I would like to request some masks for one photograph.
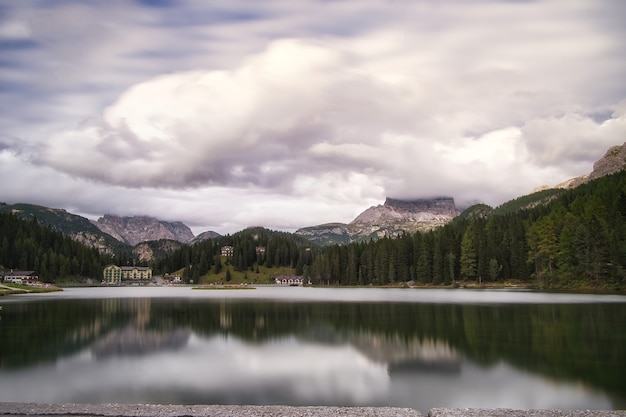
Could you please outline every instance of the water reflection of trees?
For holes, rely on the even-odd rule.
[[[144,352],[180,346],[185,343],[190,332],[207,337],[218,335],[235,336],[251,344],[260,343],[284,337],[295,337],[307,342],[330,344],[349,344],[374,361],[388,364],[391,373],[412,367],[433,367],[439,371],[455,371],[461,354],[488,366],[503,360],[518,367],[559,379],[579,380],[624,396],[626,378],[622,371],[626,335],[621,330],[626,322],[626,309],[618,304],[568,305],[459,305],[384,303],[304,303],[235,301],[118,299],[14,304],[5,309],[0,327],[0,340],[9,341],[0,345],[0,367],[23,366],[46,358],[50,360],[89,347],[108,346],[109,351]],[[143,342],[145,351],[138,348]]]

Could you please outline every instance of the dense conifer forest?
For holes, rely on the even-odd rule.
[[[310,265],[316,252],[311,243],[305,239],[290,233],[273,231],[260,227],[252,227],[236,233],[215,239],[209,239],[191,246],[185,245],[169,256],[154,262],[153,266],[155,273],[166,273],[183,269],[183,280],[188,281],[199,282],[199,277],[208,274],[219,274],[228,262],[236,272],[253,271],[261,265],[268,268],[283,267],[294,268],[297,275],[302,275],[306,265]],[[221,257],[221,250],[222,246],[233,246],[233,254],[226,257]]]
[[[366,243],[326,247],[306,271],[314,285],[391,285],[413,281],[419,285],[442,285],[485,284],[512,280],[538,288],[593,288],[619,291],[624,289],[626,264],[626,172],[602,178],[568,191],[550,190],[540,193],[534,198],[521,198],[495,209],[482,205],[471,207],[454,221],[443,227],[427,233],[402,236],[396,239],[386,238]]]
[[[574,288],[623,291],[626,283],[626,171],[599,179],[571,190],[550,190],[517,199],[495,208],[480,204],[469,208],[448,225],[427,233],[407,234],[397,237],[350,244],[319,247],[296,235],[258,227],[191,245],[184,245],[171,254],[154,260],[151,265],[156,275],[182,270],[185,281],[201,282],[201,277],[222,272],[224,268],[238,272],[253,271],[261,266],[265,268],[289,267],[314,285],[405,285],[411,281],[416,285],[488,285],[514,282],[524,286],[548,289]],[[71,276],[100,279],[103,266],[109,263],[128,264],[137,263],[128,253],[117,260],[74,241],[49,227],[39,225],[36,219],[22,220],[9,213],[0,213],[0,267],[37,271],[44,281],[51,282]],[[233,246],[233,253],[226,257],[219,253],[224,245]]]
[[[101,279],[103,265],[113,262],[113,258],[75,241],[50,227],[41,225],[35,217],[31,221],[20,219],[9,213],[0,213],[0,267],[18,270],[35,270],[38,274],[41,281],[48,282],[56,282],[59,278],[80,277],[87,277]]]

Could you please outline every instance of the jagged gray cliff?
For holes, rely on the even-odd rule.
[[[555,188],[571,189],[593,180],[622,171],[626,166],[626,141],[624,144],[614,146],[608,149],[602,157],[593,164],[593,170],[589,173],[565,181],[555,186]]]
[[[122,217],[106,214],[93,223],[100,229],[119,240],[134,246],[141,242],[165,239],[174,240],[182,243],[186,243],[192,240],[195,236],[189,227],[181,222],[171,222],[163,221],[153,217],[145,216]]]
[[[374,206],[367,209],[348,224],[338,223],[333,223],[299,229],[295,233],[319,244],[332,244],[339,243],[343,244],[372,239],[376,239],[386,236],[396,236],[405,232],[411,233],[419,231],[428,231],[447,223],[459,214],[452,197],[436,197],[410,200],[403,200],[387,198],[383,205]]]

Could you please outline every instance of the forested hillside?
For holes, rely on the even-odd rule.
[[[53,282],[60,278],[73,277],[93,278],[98,280],[102,279],[102,266],[113,261],[112,257],[99,253],[97,249],[88,247],[75,241],[50,227],[39,224],[36,218],[29,220],[23,220],[10,213],[0,213],[0,266],[7,269],[28,270],[33,270],[37,272],[41,280],[45,282]]]
[[[153,263],[154,274],[162,274],[184,269],[183,280],[198,282],[198,278],[208,273],[217,274],[221,272],[225,262],[232,266],[234,270],[240,272],[248,270],[252,271],[262,265],[268,268],[281,267],[294,268],[298,276],[303,273],[305,265],[310,265],[313,260],[316,245],[299,236],[290,233],[274,231],[259,227],[254,227],[229,235],[203,241],[191,246],[185,245],[170,255]],[[223,261],[220,250],[224,246],[233,246],[233,254]]]
[[[117,240],[110,235],[99,230],[91,221],[84,217],[70,213],[62,209],[51,208],[32,204],[20,203],[8,205],[4,203],[0,203],[0,212],[13,214],[20,219],[28,221],[35,218],[40,225],[46,226],[90,247],[95,247],[101,252],[122,256],[127,252],[131,250],[130,246]]]
[[[592,288],[621,291],[624,287],[626,266],[626,172],[621,173],[599,179],[569,191],[543,192],[548,204],[526,204],[526,198],[506,205],[503,209],[488,210],[483,206],[468,209],[472,215],[462,216],[445,226],[431,232],[344,246],[326,247],[304,272],[315,285],[391,285],[411,281],[426,285],[482,284],[506,280],[513,280],[541,288]]]
[[[546,192],[516,200],[494,209],[484,205],[471,207],[447,225],[426,233],[406,234],[399,237],[359,243],[321,247],[291,233],[273,231],[258,227],[191,245],[184,245],[172,254],[151,262],[155,275],[182,270],[185,281],[198,282],[198,278],[210,274],[220,274],[224,268],[238,272],[253,271],[259,268],[289,267],[316,285],[400,285],[412,281],[419,285],[468,285],[512,281],[539,288],[577,288],[624,291],[626,285],[626,171],[587,183],[569,191]],[[114,259],[76,242],[49,227],[38,224],[37,219],[23,220],[10,213],[0,213],[0,266],[9,269],[36,270],[44,281],[52,282],[72,276],[100,279],[103,265],[114,262],[123,265],[137,263],[130,252]],[[222,246],[233,246],[233,252],[224,258],[220,253]]]

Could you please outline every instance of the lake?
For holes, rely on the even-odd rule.
[[[244,290],[195,290],[188,287],[101,288],[72,288],[56,293],[0,297],[0,402],[201,404],[375,406],[411,407],[426,413],[432,407],[504,407],[528,409],[626,409],[626,296],[547,293],[524,291],[441,289],[309,288],[268,286]]]

